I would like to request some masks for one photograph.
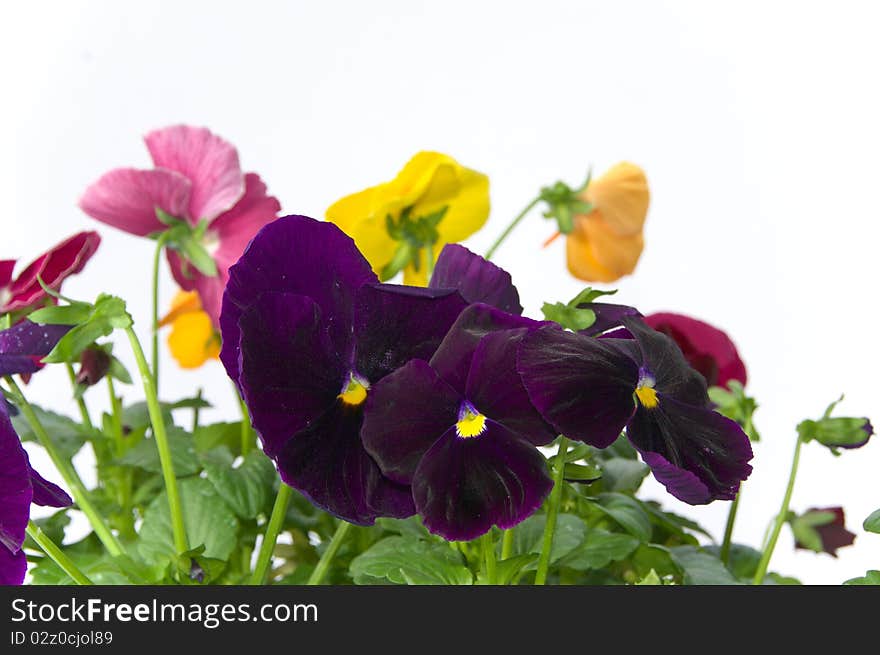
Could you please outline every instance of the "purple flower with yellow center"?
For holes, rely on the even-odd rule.
[[[617,319],[633,339],[594,338],[581,334],[543,328],[526,337],[519,351],[518,366],[531,401],[551,425],[570,438],[603,448],[614,442],[625,426],[627,435],[655,476],[672,495],[690,504],[704,504],[716,499],[729,500],[734,498],[741,482],[750,475],[752,453],[748,438],[735,422],[710,409],[704,378],[688,365],[680,350],[670,338],[649,328],[641,318],[621,312]]]
[[[471,540],[489,531],[495,525],[506,530],[536,512],[552,487],[544,456],[536,448],[552,441],[557,435],[531,404],[516,369],[516,347],[526,334],[545,324],[506,313],[484,304],[473,304],[461,314],[430,361],[414,359],[376,384],[367,400],[362,435],[364,445],[387,477],[402,485],[411,485],[416,510],[429,530],[449,540]]]
[[[222,341],[221,360],[242,393],[266,454],[273,458],[284,481],[307,496],[314,504],[352,523],[369,524],[380,516],[405,517],[415,512],[410,488],[385,476],[363,447],[360,436],[364,405],[381,379],[413,358],[429,359],[467,303],[461,295],[485,295],[489,290],[477,288],[476,281],[484,279],[477,270],[448,271],[447,288],[422,288],[381,284],[351,239],[334,225],[299,216],[287,216],[263,227],[231,270],[220,319]],[[501,294],[509,298],[509,288]]]

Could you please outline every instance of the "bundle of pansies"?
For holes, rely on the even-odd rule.
[[[418,152],[391,181],[343,197],[327,209],[325,220],[286,211],[257,174],[242,172],[236,148],[207,129],[180,125],[150,132],[145,139],[154,167],[111,169],[86,189],[79,203],[85,215],[155,243],[155,257],[144,267],[151,286],[152,324],[135,327],[123,299],[102,293],[93,299],[70,299],[60,288],[65,277],[81,272],[100,244],[97,232],[81,232],[55,246],[16,274],[15,260],[0,261],[0,557],[0,583],[55,584],[794,584],[796,579],[770,571],[771,557],[787,524],[795,547],[834,555],[857,538],[838,504],[796,512],[794,485],[801,447],[815,441],[837,454],[866,445],[874,432],[869,419],[834,415],[837,403],[793,431],[795,452],[785,497],[758,549],[733,540],[738,504],[752,469],[756,402],[746,393],[746,367],[727,333],[680,312],[644,314],[634,307],[607,302],[612,291],[588,287],[569,302],[550,299],[539,316],[526,317],[512,276],[489,260],[518,224],[540,205],[556,236],[565,235],[567,269],[580,280],[607,284],[634,272],[642,250],[650,193],[641,168],[625,161],[573,188],[562,181],[542,188],[482,257],[459,243],[488,223],[489,178],[442,153]],[[169,350],[182,368],[225,370],[240,401],[241,420],[204,425],[200,410],[211,405],[198,389],[190,398],[167,400],[159,387],[159,331],[167,325]],[[712,536],[695,523],[637,495],[649,473],[675,498],[693,506],[722,501],[730,505],[725,534]],[[65,366],[79,415],[71,418],[28,402],[27,383],[43,366]],[[50,482],[34,470],[22,442],[44,450],[54,465]],[[72,461],[82,448],[96,467],[97,484],[90,490]],[[164,259],[180,289],[172,299],[158,297]],[[88,405],[103,387],[111,408],[99,415]],[[91,528],[85,534],[70,527],[72,512],[82,512]],[[864,532],[880,532],[880,509],[863,522]],[[871,571],[849,584],[877,584],[880,573]],[[557,255],[534,244],[534,261]],[[136,379],[141,388],[119,394]],[[121,361],[135,362],[137,377]]]

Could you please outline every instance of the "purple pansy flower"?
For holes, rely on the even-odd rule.
[[[513,284],[510,274],[491,262],[458,244],[446,244],[439,255],[429,283],[429,288],[435,289],[452,288],[457,289],[468,303],[485,303],[509,313],[518,315],[522,314],[523,309],[520,303],[518,291]]]
[[[70,330],[70,326],[58,325],[38,325],[26,319],[9,328],[0,332],[0,377],[17,374],[24,375],[34,373],[42,367],[40,360],[50,352],[61,338]]]
[[[750,475],[752,453],[748,438],[737,424],[710,409],[705,382],[702,376],[688,365],[680,350],[670,338],[651,329],[638,316],[620,316],[619,321],[633,339],[601,338],[543,328],[526,337],[519,351],[518,367],[532,402],[548,422],[568,437],[602,448],[609,446],[626,426],[627,437],[639,451],[657,479],[676,497],[691,504],[704,504],[717,499],[734,499],[741,482]]]
[[[415,512],[409,487],[385,477],[363,447],[360,437],[364,403],[379,380],[414,357],[428,360],[467,303],[455,288],[430,289],[381,284],[351,239],[334,225],[299,216],[287,216],[263,227],[231,270],[220,319],[223,341],[221,360],[242,393],[266,454],[273,458],[284,481],[305,494],[314,504],[352,523],[369,524],[380,516],[405,517]]]
[[[552,441],[558,435],[532,406],[516,369],[516,345],[531,331],[544,324],[477,303],[464,310],[430,361],[413,360],[375,385],[366,402],[364,423],[361,433],[364,445],[387,477],[403,485],[411,485],[416,508],[428,530],[450,540],[471,540],[485,533],[495,525],[506,530],[536,512],[552,487],[544,456],[536,448]]]
[[[28,523],[31,503],[56,507],[65,507],[73,503],[68,495],[57,486],[47,481],[31,468],[28,457],[10,421],[5,403],[0,403],[0,585],[22,584],[26,570],[26,558],[21,549],[25,536],[25,529]]]

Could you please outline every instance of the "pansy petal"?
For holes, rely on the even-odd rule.
[[[705,380],[702,375],[690,366],[678,346],[671,338],[652,329],[640,317],[624,316],[620,320],[637,342],[642,355],[641,364],[646,367],[654,378],[656,389],[685,403],[699,407],[706,407],[709,403]]]
[[[440,166],[427,190],[416,206],[425,208],[419,211],[418,215],[430,214],[443,206],[449,206],[437,228],[441,241],[445,243],[456,243],[466,239],[484,226],[490,213],[489,178],[483,174],[455,163],[453,167]],[[449,185],[445,178],[453,173],[456,178],[455,195],[449,195],[446,190]]]
[[[29,518],[33,494],[30,478],[30,469],[27,456],[13,427],[6,411],[5,404],[0,403],[0,551],[5,550],[14,553],[20,549],[25,537],[25,531]]]
[[[479,412],[500,423],[535,445],[547,445],[559,434],[543,418],[532,404],[517,369],[517,348],[528,332],[528,328],[513,329],[489,333],[480,340],[473,357],[467,382],[466,397]]]
[[[854,544],[856,535],[845,528],[845,514],[842,507],[811,508],[803,515],[818,513],[832,514],[832,521],[812,527],[819,536],[821,546],[823,551],[836,558],[838,549]],[[809,549],[809,547],[796,539],[795,547],[799,549]]]
[[[401,484],[411,484],[414,473],[424,454],[450,426],[455,424],[462,399],[451,387],[441,380],[425,361],[416,359],[382,379],[369,391],[364,408],[364,421],[361,430],[361,437],[365,448],[377,463],[385,476]]]
[[[468,303],[482,302],[512,314],[522,314],[523,309],[520,302],[518,293],[509,274],[498,266],[458,244],[447,244],[442,250],[437,261],[429,284],[430,288],[456,288]]]
[[[621,319],[625,316],[642,316],[638,310],[632,307],[623,305],[607,303],[581,303],[577,308],[589,309],[593,311],[595,315],[595,322],[589,327],[579,332],[588,336],[597,336],[607,332],[615,328],[621,328],[622,324]],[[632,338],[627,332],[626,337]]]
[[[48,296],[41,285],[40,280],[51,289],[60,290],[62,282],[69,276],[80,272],[96,251],[101,240],[97,232],[87,231],[77,233],[57,245],[33,262],[19,275],[9,288],[10,298],[2,309],[5,313],[29,307],[43,301]]]
[[[0,290],[7,288],[11,283],[16,260],[0,260]]]
[[[543,455],[529,442],[497,423],[487,420],[484,432],[477,437],[460,438],[453,427],[447,431],[424,456],[416,472],[413,483],[413,494],[418,512],[428,530],[451,541],[467,541],[486,533],[495,525],[502,529],[511,528],[535,512],[553,487]]]
[[[210,221],[233,206],[244,193],[244,181],[235,147],[205,128],[176,125],[151,132],[144,137],[155,166],[179,173],[191,182],[192,190],[185,216],[194,224],[203,219]],[[185,217],[181,213],[174,216]]]
[[[356,344],[356,371],[373,383],[412,359],[430,359],[457,318],[468,305],[457,291],[452,289],[431,289],[383,284],[363,286],[356,292],[354,334]]]
[[[293,435],[319,419],[335,401],[344,384],[347,371],[333,354],[324,327],[324,319],[319,308],[310,298],[292,294],[267,292],[261,295],[241,317],[241,364],[240,388],[251,414],[252,423],[261,437],[265,453],[274,456]]]
[[[229,269],[230,276],[224,294],[220,322],[222,341],[221,359],[232,380],[238,380],[239,333],[238,320],[247,307],[264,291],[277,291],[306,295],[314,300],[322,312],[336,355],[342,359],[350,356],[354,295],[361,286],[378,282],[368,263],[357,250],[352,240],[334,225],[302,216],[286,216],[266,225],[253,239],[238,262]]]
[[[369,262],[377,275],[391,259],[398,245],[389,235],[386,226],[386,217],[391,211],[388,203],[387,185],[378,185],[340,199],[327,209],[326,216],[328,221],[335,224],[347,235],[353,239],[358,249]],[[394,208],[399,212],[402,207]]]
[[[614,232],[622,236],[635,234],[642,230],[650,202],[650,193],[645,173],[640,167],[628,162],[619,162],[601,176],[591,182],[584,193],[584,199],[602,213],[603,219]]]
[[[482,303],[477,303],[469,306],[461,313],[446,335],[437,351],[429,362],[439,376],[464,396],[466,392],[466,385],[473,355],[480,341],[486,334],[499,330],[522,328],[533,328],[543,323],[506,312]]]
[[[703,321],[684,315],[668,312],[658,312],[645,317],[645,321],[648,326],[668,336],[679,346],[688,362],[706,378],[708,386],[726,386],[730,379],[736,380],[745,385],[747,381],[746,368],[733,342],[725,332]]]
[[[70,496],[62,489],[57,485],[48,481],[29,465],[29,472],[33,495],[32,502],[37,505],[62,508],[71,506],[73,502]]]
[[[735,497],[741,482],[748,477],[752,469],[749,462],[753,456],[749,440],[737,423],[710,409],[689,406],[661,393],[657,393],[658,405],[650,409],[640,406],[627,427],[627,437],[640,452],[650,467],[658,466],[655,475],[672,495],[690,504],[704,504],[716,499],[731,500]]]
[[[39,325],[25,319],[13,326],[0,332],[0,355],[26,355],[40,357],[47,355],[64,335],[70,330],[72,326],[58,325]]]
[[[520,346],[517,367],[533,404],[542,415],[559,433],[600,448],[606,447],[615,441],[635,410],[633,395],[638,381],[638,365],[620,350],[602,340],[546,327],[527,335]]]
[[[5,586],[17,586],[23,583],[26,574],[27,566],[27,560],[24,552],[20,550],[14,553],[9,551],[7,548],[0,547],[0,585]]]
[[[137,236],[144,236],[166,229],[166,225],[159,221],[154,210],[158,207],[173,217],[184,217],[190,200],[191,184],[186,177],[174,171],[163,169],[141,170],[130,168],[120,168],[108,172],[86,190],[79,202],[80,208],[92,218]]]
[[[326,413],[288,441],[276,458],[279,472],[286,483],[302,492],[312,503],[338,517],[356,524],[370,525],[379,517],[405,518],[415,513],[409,487],[395,483],[382,475],[378,466],[364,449],[360,439],[362,408],[345,405],[340,401],[335,403]]]

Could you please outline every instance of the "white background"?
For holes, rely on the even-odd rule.
[[[877,17],[870,2],[459,2],[85,2],[8,3],[0,28],[0,198],[3,204],[0,256],[30,259],[77,229],[99,229],[105,241],[85,272],[64,286],[67,294],[88,299],[103,290],[126,298],[145,338],[149,307],[148,273],[153,244],[97,224],[79,212],[75,202],[88,184],[111,167],[150,164],[140,136],[150,129],[179,122],[208,126],[238,146],[244,168],[261,174],[286,211],[319,217],[337,197],[391,177],[419,149],[438,149],[490,175],[493,208],[489,225],[467,244],[481,252],[541,185],[562,179],[578,184],[591,164],[597,172],[625,158],[647,170],[652,193],[644,254],[635,275],[619,283],[619,299],[647,312],[664,309],[688,313],[722,326],[734,337],[750,370],[749,388],[762,405],[756,418],[765,440],[756,447],[755,472],[746,485],[735,538],[757,546],[782,497],[798,420],[819,415],[830,401],[846,391],[842,412],[878,417],[877,340],[877,154],[880,150]],[[771,568],[817,583],[836,583],[880,566],[880,537],[864,533],[860,522],[880,504],[877,439],[867,447],[835,458],[816,444],[805,448],[792,509],[841,504],[858,539],[838,560],[794,549],[787,531],[780,540]],[[565,272],[563,242],[541,251],[540,242],[554,230],[535,213],[500,251],[496,261],[513,273],[528,313],[535,316],[543,300],[567,300],[582,286]],[[165,356],[161,394],[168,400],[189,395],[200,385],[216,406],[208,418],[236,418],[230,384],[218,362],[194,373],[182,372]],[[75,414],[62,369],[38,374],[28,389],[34,401]],[[652,481],[644,490],[721,535],[728,504],[692,508],[673,501]],[[102,386],[87,396],[94,414],[107,406]],[[163,270],[162,297],[167,303],[175,288]],[[141,396],[137,387],[126,390],[127,400]]]

